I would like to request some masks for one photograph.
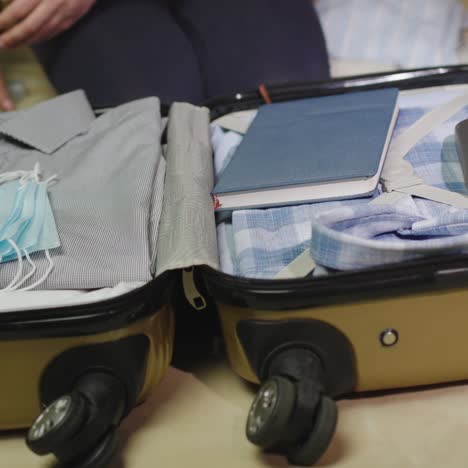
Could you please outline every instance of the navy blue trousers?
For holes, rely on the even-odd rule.
[[[261,83],[268,84],[325,79],[329,77],[329,66],[323,34],[311,0],[99,0],[93,10],[68,31],[54,39],[35,46],[35,51],[53,84],[60,93],[80,88],[85,90],[94,107],[115,105],[134,99],[151,95],[159,96],[164,102],[182,101],[200,103],[207,99],[258,87]]]

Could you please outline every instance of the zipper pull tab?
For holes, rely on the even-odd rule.
[[[190,304],[195,310],[202,310],[206,309],[207,305],[205,298],[201,294],[198,290],[195,283],[194,278],[194,268],[192,267],[182,269],[182,283],[185,296],[187,300]]]

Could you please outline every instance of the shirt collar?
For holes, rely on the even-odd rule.
[[[78,90],[57,97],[39,104],[29,109],[8,113],[0,114],[0,134],[13,139],[47,154],[51,154],[79,134],[86,133],[96,118],[83,90]]]

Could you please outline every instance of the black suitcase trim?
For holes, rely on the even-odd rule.
[[[468,254],[457,257],[436,257],[384,267],[370,269],[349,273],[337,273],[330,277],[293,279],[289,280],[271,280],[251,279],[236,277],[225,274],[206,266],[200,267],[198,273],[204,282],[209,293],[213,298],[225,304],[243,307],[278,310],[319,307],[318,306],[359,302],[411,294],[464,288],[468,286]]]
[[[468,64],[464,65],[447,66],[378,73],[331,79],[326,81],[289,83],[284,85],[273,85],[267,89],[272,102],[286,101],[308,97],[313,97],[365,90],[378,89],[390,87],[397,87],[401,90],[468,83]],[[218,97],[204,103],[210,109],[212,121],[213,120],[229,113],[256,108],[265,102],[258,89],[236,93],[229,96]]]
[[[138,289],[118,297],[97,303],[35,310],[0,313],[0,339],[21,340],[27,339],[80,336],[106,332],[125,327],[141,319],[151,316],[164,306],[170,302],[170,295],[177,275],[170,271],[165,273]]]

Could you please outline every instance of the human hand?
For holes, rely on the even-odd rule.
[[[0,109],[4,111],[9,111],[14,110],[15,106],[10,96],[8,88],[2,72],[0,70]]]
[[[7,48],[11,48],[22,45],[28,45],[49,39],[68,29],[87,13],[90,10],[97,0],[12,0],[3,10],[0,14],[0,47]]]

